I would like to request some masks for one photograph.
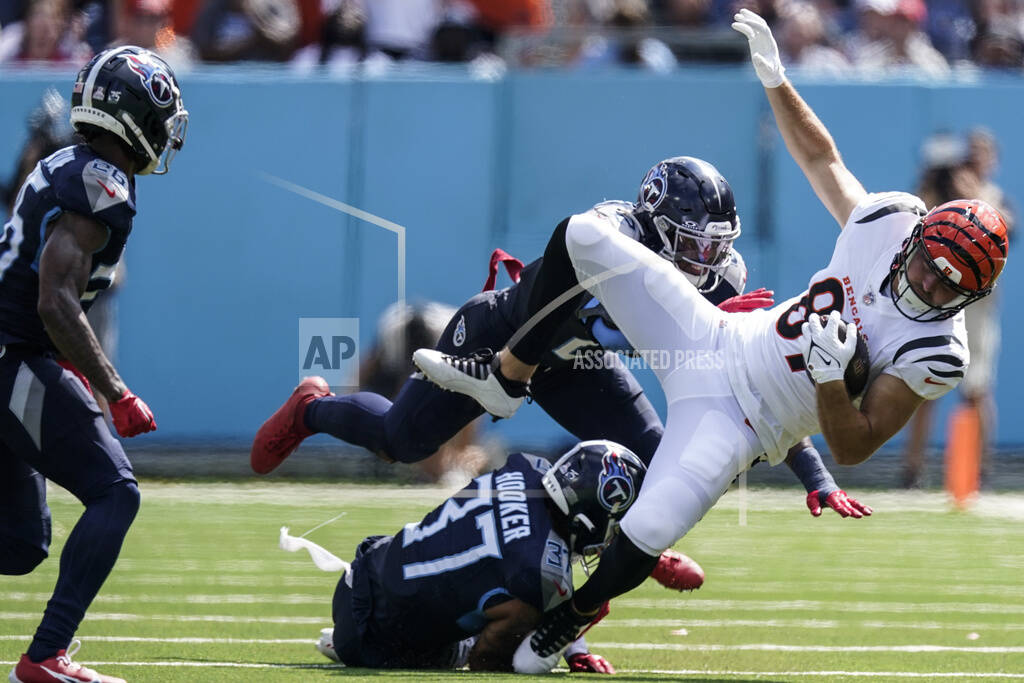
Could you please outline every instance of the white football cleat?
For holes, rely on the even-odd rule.
[[[333,641],[333,628],[325,628],[321,630],[319,639],[316,645],[316,649],[323,655],[335,663],[340,663],[340,659],[335,651]]]
[[[497,356],[489,349],[478,350],[468,357],[452,356],[433,349],[417,349],[413,355],[413,361],[429,380],[444,389],[466,395],[474,399],[490,414],[500,418],[509,418],[515,413],[528,393],[528,383],[507,379],[500,373]]]

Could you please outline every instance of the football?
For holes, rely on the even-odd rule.
[[[868,350],[863,335],[859,335],[855,352],[853,357],[847,365],[844,375],[844,382],[850,396],[856,399],[865,389],[869,378],[870,362]],[[847,322],[842,320],[843,325],[839,329],[839,339],[845,342]],[[828,318],[821,315],[821,322],[823,326],[827,323]]]

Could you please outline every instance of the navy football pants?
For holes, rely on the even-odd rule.
[[[110,433],[97,404],[78,379],[51,358],[14,347],[0,347],[0,542],[0,574],[26,574],[47,557],[50,539],[50,516],[45,497],[45,477],[69,491],[85,505],[84,513],[72,531],[62,552],[57,584],[28,653],[37,662],[68,645],[88,607],[114,565],[123,540],[139,506],[139,494],[129,461],[117,440]]]
[[[415,374],[403,386],[393,403],[383,396],[368,392],[319,399],[312,402],[305,412],[306,425],[312,430],[325,433],[401,462],[412,463],[427,458],[484,411],[478,403],[468,396],[444,390]],[[634,451],[645,463],[649,462],[661,438],[663,427],[655,410],[630,371],[622,366],[576,369],[567,364],[559,367],[543,368],[532,379],[531,390],[534,401],[564,428],[580,440],[603,438],[618,442]],[[500,303],[501,292],[485,292],[472,298],[453,316],[436,346],[441,352],[458,355],[482,348],[501,349],[516,330],[505,318]],[[456,329],[464,318],[465,341],[457,347],[454,343]]]

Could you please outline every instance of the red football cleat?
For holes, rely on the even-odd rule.
[[[665,587],[676,590],[694,590],[700,588],[704,581],[705,573],[698,563],[687,556],[671,549],[667,549],[661,554],[655,568],[650,576]]]
[[[59,650],[55,656],[37,663],[30,660],[27,654],[23,655],[9,677],[11,683],[122,683],[126,683],[125,679],[103,675],[72,661],[71,657],[79,648],[79,641],[72,642],[70,655],[66,650]]]
[[[317,375],[302,380],[285,403],[263,423],[255,436],[251,450],[250,461],[252,469],[259,474],[266,474],[277,467],[312,433],[306,426],[303,419],[304,411],[310,402],[317,398],[332,395],[325,380]]]

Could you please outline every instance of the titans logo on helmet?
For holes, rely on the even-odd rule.
[[[653,211],[661,203],[665,196],[667,187],[666,170],[663,164],[658,164],[649,171],[642,184],[640,193],[641,207],[648,211]]]
[[[598,485],[598,495],[599,501],[603,507],[613,514],[619,510],[629,506],[635,496],[635,487],[630,475],[621,462],[618,454],[611,452],[602,457],[603,466]]]
[[[154,103],[162,107],[170,105],[173,99],[173,90],[170,77],[163,65],[142,55],[127,54],[124,58],[129,67],[140,79]]]

